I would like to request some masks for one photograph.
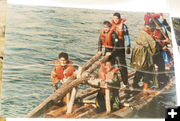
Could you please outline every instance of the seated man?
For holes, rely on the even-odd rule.
[[[120,81],[116,72],[120,69],[118,68],[113,67],[113,61],[109,59],[103,64],[101,64],[101,66],[98,72],[98,76],[101,80],[101,84],[100,82],[101,87],[100,91],[99,91],[97,96],[96,99],[96,104],[97,108],[101,110],[105,110],[106,109],[105,102],[105,88],[103,88],[107,83],[110,86],[114,87],[118,87],[119,88],[120,86]],[[111,108],[112,110],[116,110],[120,108],[120,102],[119,93],[119,89],[112,88],[110,88],[110,96],[111,100],[110,98]]]
[[[70,60],[69,62],[68,55],[69,54],[62,52],[59,55],[59,59],[53,62],[54,66],[54,67],[51,73],[51,80],[53,83],[54,92],[58,89],[61,83],[62,83],[68,78],[72,76],[73,76],[73,74],[75,70],[73,66],[73,64]]]

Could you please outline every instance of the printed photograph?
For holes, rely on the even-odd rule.
[[[1,117],[25,117],[30,118],[34,117],[53,118],[165,118],[165,106],[176,106],[176,90],[171,35],[170,18],[168,13],[138,12],[103,10],[76,8],[51,7],[12,5],[8,5],[7,23],[6,32],[6,38],[4,52],[4,58],[2,80]]]
[[[178,45],[178,49],[180,53],[180,18],[176,17],[173,17],[172,19],[174,31],[177,45]]]

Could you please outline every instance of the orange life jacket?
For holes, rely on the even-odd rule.
[[[55,79],[55,78],[59,80],[61,80],[65,77],[69,77],[72,76],[75,70],[73,66],[73,63],[71,62],[70,61],[66,67],[65,69],[63,66],[59,65],[59,62],[58,61],[54,61],[53,63],[54,65],[53,72],[51,72],[55,74],[51,75],[51,80],[54,81]],[[65,75],[64,76],[64,71],[66,71]]]
[[[105,48],[112,48],[111,36],[113,31],[111,28],[110,31],[108,33],[104,32],[103,28],[100,33],[100,38],[102,42],[102,44],[103,44]]]
[[[115,73],[120,69],[118,68],[114,68],[116,67],[112,68],[109,72],[107,72],[104,64],[101,64],[101,66],[98,72],[98,76],[101,80],[102,78],[102,81],[109,80],[113,80]],[[104,95],[105,93],[105,89],[103,88],[101,88],[101,91]],[[112,89],[109,90],[112,92]]]
[[[118,38],[121,40],[123,40],[124,36],[123,38],[123,25],[126,20],[127,19],[121,19],[119,23],[117,24],[113,21],[115,20],[111,20],[112,27],[117,34],[118,34]]]

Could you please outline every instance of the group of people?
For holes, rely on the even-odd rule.
[[[101,85],[103,86],[106,84],[111,85],[111,87],[115,86],[116,88],[110,88],[111,96],[111,104],[112,110],[119,109],[122,105],[120,102],[119,93],[120,83],[119,74],[120,72],[123,83],[127,90],[126,91],[128,94],[136,92],[141,88],[139,84],[140,80],[143,80],[144,84],[142,88],[143,96],[152,95],[152,93],[149,88],[160,88],[159,81],[163,81],[167,80],[166,75],[162,72],[165,72],[165,67],[168,67],[170,65],[172,58],[171,52],[168,49],[168,45],[170,44],[170,40],[168,38],[167,30],[170,31],[169,25],[167,24],[166,20],[163,16],[163,14],[146,13],[144,17],[145,23],[142,28],[142,31],[138,35],[136,39],[136,43],[132,50],[130,67],[136,71],[135,76],[133,80],[133,91],[129,91],[128,75],[128,71],[126,61],[126,54],[130,54],[131,44],[129,35],[128,28],[125,23],[126,19],[121,18],[120,13],[114,13],[111,21],[104,21],[102,29],[101,28],[98,44],[98,53],[102,55],[102,47],[104,46],[105,50],[104,55],[109,55],[109,58],[103,63],[101,65],[98,71],[98,76],[101,80]],[[67,53],[61,52],[58,60],[54,62],[54,67],[51,73],[51,79],[53,83],[54,91],[56,91],[60,85],[62,83],[68,78],[72,76],[75,70],[71,61],[69,61]],[[96,104],[97,108],[101,109],[105,109],[105,93],[104,88],[100,88],[100,90],[97,95],[96,100]]]

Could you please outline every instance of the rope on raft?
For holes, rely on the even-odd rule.
[[[96,88],[106,88],[104,89],[109,88],[121,90],[123,89],[126,90],[133,91],[137,91],[142,92],[142,89],[134,88],[133,89],[125,87],[119,87],[110,85],[106,86],[96,85]],[[151,91],[156,93],[160,91],[161,90],[155,89],[150,89]],[[162,92],[162,94],[168,94],[173,92],[173,90],[166,92]],[[93,81],[92,79],[91,81]],[[100,79],[99,80],[100,82]]]
[[[136,71],[147,73],[152,74],[172,74],[176,71],[172,70],[174,71],[168,71],[158,72],[144,71],[137,69],[131,68],[131,67],[126,65],[120,64],[120,66],[128,68],[133,70]],[[20,66],[19,68],[31,67],[35,66],[33,67],[37,67],[41,66],[38,64],[34,64],[36,65],[32,65]],[[75,64],[73,64],[74,66],[81,67],[81,65]],[[55,65],[53,64],[47,64],[50,66]],[[40,65],[43,66],[47,66],[45,65]],[[116,67],[118,67],[117,64]],[[15,67],[18,68],[18,66]]]

